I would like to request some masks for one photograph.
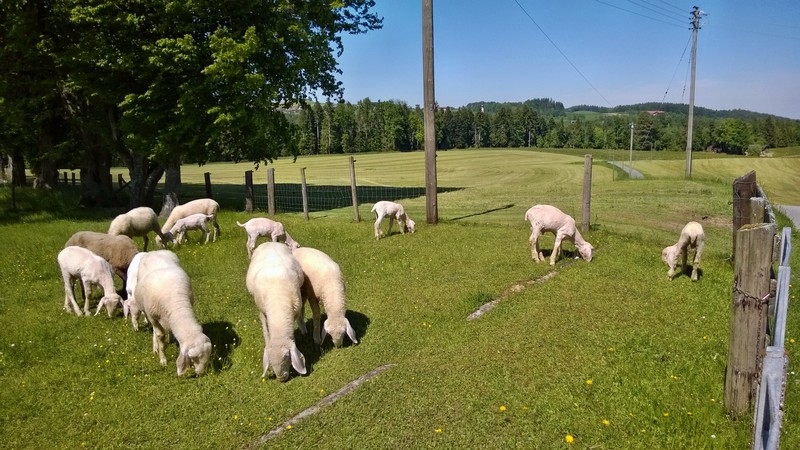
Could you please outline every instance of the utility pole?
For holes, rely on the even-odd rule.
[[[631,129],[630,136],[629,157],[629,167],[631,170],[633,169],[632,160],[633,140],[635,123],[631,122],[630,125],[630,131]]]
[[[438,224],[437,182],[436,163],[435,101],[434,78],[434,50],[433,27],[433,0],[422,0],[423,62],[424,108],[425,165],[426,197],[426,214],[427,224]]]
[[[700,18],[704,13],[695,5],[692,12],[692,35],[691,70],[690,93],[690,100],[688,116],[687,138],[686,149],[686,169],[685,174],[686,178],[691,178],[692,166],[692,152],[693,130],[693,113],[695,97],[695,85],[696,63],[697,40]]]

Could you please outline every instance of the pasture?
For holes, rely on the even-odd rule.
[[[603,161],[609,154],[594,153],[591,230],[583,236],[597,248],[592,263],[563,258],[553,267],[531,261],[525,210],[537,202],[554,204],[580,221],[584,151],[464,150],[438,153],[438,195],[440,224],[426,225],[424,197],[399,199],[417,224],[417,233],[374,240],[368,204],[360,205],[361,223],[352,221],[352,207],[313,212],[308,222],[300,212],[275,215],[300,244],[324,250],[341,265],[347,285],[348,317],[359,338],[359,345],[318,350],[307,336],[295,335],[311,371],[284,383],[260,377],[263,340],[254,302],[243,285],[248,264],[244,232],[234,224],[252,217],[243,211],[243,173],[251,164],[217,164],[183,167],[184,199],[203,196],[203,172],[211,172],[215,195],[225,199],[219,218],[222,236],[206,246],[193,240],[176,251],[193,284],[196,314],[214,345],[213,365],[205,376],[178,378],[175,373],[176,344],[167,347],[168,366],[159,366],[147,325],[136,332],[120,317],[77,317],[62,310],[64,291],[55,257],[69,236],[79,230],[105,231],[117,211],[80,211],[70,195],[17,191],[19,211],[8,211],[9,189],[0,189],[4,257],[0,263],[0,440],[2,448],[247,448],[276,427],[364,374],[384,365],[392,366],[331,405],[288,427],[264,445],[270,448],[297,448],[323,444],[330,448],[742,448],[750,445],[752,418],[732,419],[723,404],[731,302],[731,180],[753,168],[773,203],[800,204],[800,157],[750,158],[703,154],[696,157],[692,180],[685,180],[683,161],[672,154],[634,161],[646,180],[627,180]],[[358,184],[377,188],[424,187],[424,154],[417,152],[355,155]],[[707,238],[700,282],[692,283],[685,274],[669,282],[659,252],[675,242],[682,226],[691,219],[703,223]],[[302,166],[311,185],[350,185],[346,155],[275,160],[276,183],[298,183]],[[800,337],[797,306],[791,303],[786,346],[791,354],[782,441],[784,448],[800,448],[800,371],[794,352]],[[500,305],[475,321],[466,317],[485,302],[501,297]],[[792,286],[798,286],[800,242],[795,231]],[[253,177],[262,185],[266,177],[263,165]],[[548,251],[554,240],[548,234],[540,243]],[[779,227],[790,224],[780,215]],[[568,257],[575,247],[565,244]]]

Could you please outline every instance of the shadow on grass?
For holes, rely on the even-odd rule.
[[[214,372],[218,372],[228,369],[233,365],[230,357],[233,350],[240,345],[241,341],[240,336],[235,332],[233,323],[222,321],[216,321],[203,324],[203,332],[211,341],[214,349],[210,363],[211,368]]]
[[[476,213],[461,216],[450,219],[454,221],[480,215],[488,214],[494,212],[503,210],[511,208],[515,206],[514,204],[506,204],[506,205],[499,207],[491,209]]]
[[[306,318],[307,335],[303,335],[297,328],[295,331],[295,341],[298,348],[305,358],[307,367],[310,373],[313,367],[321,358],[326,352],[335,349],[331,339],[327,338],[323,343],[320,349],[314,342],[312,337],[313,329],[313,322],[310,316]],[[370,319],[364,314],[348,309],[345,315],[356,333],[356,337],[360,342],[366,333],[370,323]],[[345,336],[342,346],[347,346],[358,345],[352,343],[349,338]],[[327,314],[321,314],[320,327],[327,318]]]

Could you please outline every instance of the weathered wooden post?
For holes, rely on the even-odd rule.
[[[120,189],[124,186],[125,182],[123,177],[122,174],[118,174],[117,178],[118,186]]]
[[[752,224],[756,224],[760,223],[769,222],[766,218],[767,199],[762,197],[750,197],[750,214],[748,223]]]
[[[211,181],[210,173],[209,172],[205,172],[204,174],[205,182],[206,198],[213,198],[212,192]]]
[[[76,176],[75,172],[72,172],[71,175],[71,182],[72,186],[75,186],[76,184]]]
[[[267,168],[267,185],[268,207],[268,213],[270,216],[274,216],[276,211],[275,206],[275,189],[274,172],[274,168]]]
[[[354,159],[351,155],[349,158],[350,173],[351,189],[351,195],[354,214],[354,222],[360,222],[360,216],[359,212],[358,207],[357,186],[355,172]]]
[[[735,417],[740,417],[750,412],[756,397],[757,379],[760,373],[766,346],[766,339],[773,245],[777,230],[775,224],[762,223],[742,226],[736,233],[736,245],[732,313],[728,361],[725,380],[725,407]]]
[[[65,186],[69,185],[68,184],[68,175],[66,171],[63,174],[63,181]]]
[[[756,175],[755,171],[751,171],[733,181],[733,193],[732,197],[733,208],[732,251],[731,255],[735,258],[736,252],[737,231],[744,225],[750,222],[750,199],[756,191]]]
[[[247,213],[253,213],[253,171],[249,170],[245,172],[245,185],[246,189],[245,196],[245,209]]]
[[[590,215],[591,193],[592,171],[592,155],[590,154],[585,155],[584,168],[583,199],[581,232],[585,233],[589,231],[590,227]]]
[[[309,209],[308,204],[307,189],[305,173],[305,166],[301,170],[301,189],[302,201],[304,216],[305,220],[309,221]]]

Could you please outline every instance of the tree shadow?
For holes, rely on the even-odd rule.
[[[458,220],[476,216],[481,215],[488,214],[494,212],[503,210],[511,208],[515,206],[515,204],[506,204],[506,205],[499,207],[487,210],[480,212],[469,214],[453,218],[450,220]]]
[[[234,324],[224,321],[216,321],[203,324],[203,332],[211,340],[213,347],[212,357],[209,363],[213,371],[218,372],[229,369],[233,366],[231,355],[234,349],[240,345],[241,339],[234,329]]]

